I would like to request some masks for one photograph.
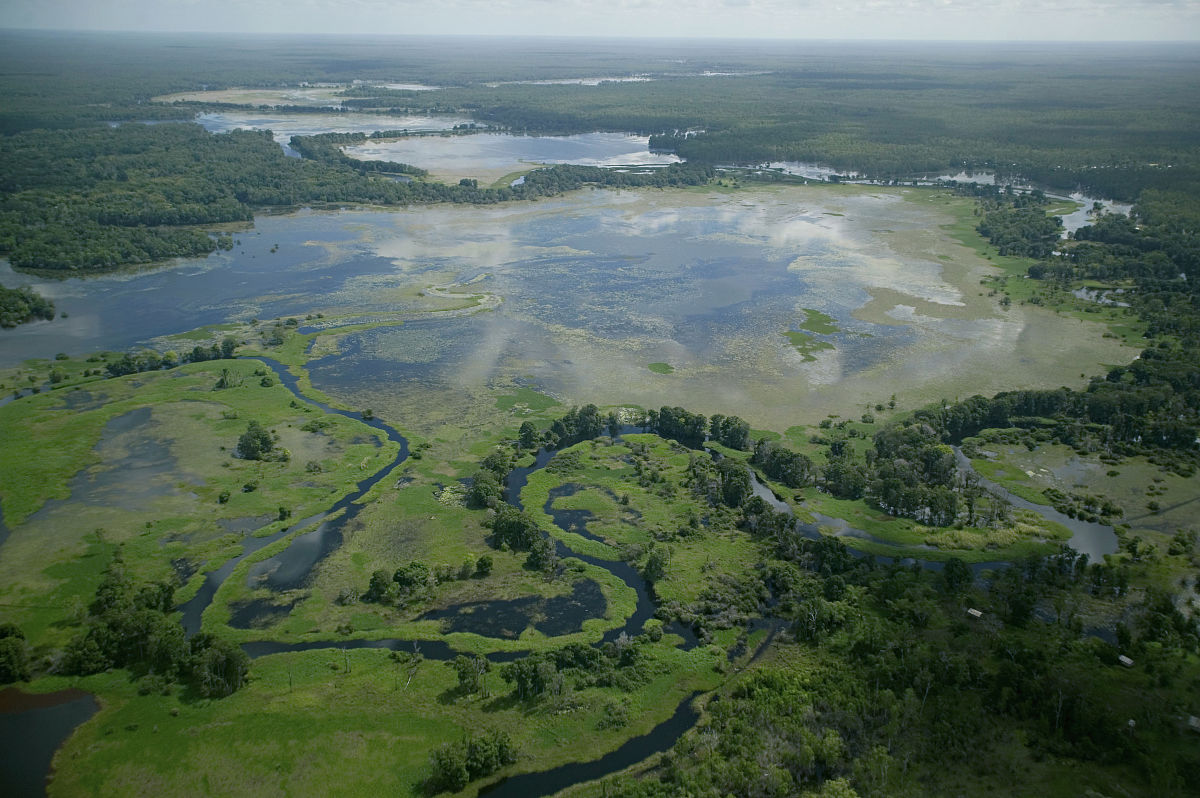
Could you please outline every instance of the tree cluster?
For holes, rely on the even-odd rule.
[[[997,190],[993,198],[979,200],[983,216],[975,229],[997,248],[1000,254],[1037,258],[1044,258],[1050,255],[1059,243],[1062,226],[1060,217],[1050,217],[1045,212],[1048,201],[1040,190],[1024,193],[1013,193],[1010,186],[1004,195]]]
[[[771,478],[791,488],[800,488],[812,484],[815,478],[814,464],[807,456],[793,451],[773,441],[761,438],[756,444],[750,461]]]
[[[28,681],[31,677],[32,671],[27,641],[24,632],[13,623],[1,623],[0,628],[0,684],[6,684],[19,681]]]
[[[0,328],[10,328],[39,319],[52,320],[55,315],[54,303],[27,287],[9,288],[0,285]]]
[[[174,585],[159,583],[136,587],[126,575],[123,562],[118,554],[107,568],[90,606],[85,631],[69,642],[59,666],[65,673],[87,675],[117,668],[128,668],[145,681],[145,686],[166,689],[175,681],[187,682],[203,697],[227,697],[245,684],[249,673],[249,658],[237,645],[208,634],[199,634],[187,640],[182,628],[172,617],[174,610]]]
[[[275,450],[275,441],[270,431],[263,427],[256,419],[248,422],[247,428],[239,437],[236,450],[240,457],[247,460],[271,460]]]
[[[156,350],[144,350],[138,353],[125,353],[119,359],[108,362],[105,369],[109,377],[115,377],[167,368],[174,368],[182,363],[197,362],[233,358],[238,339],[226,336],[220,343],[205,347],[197,345],[191,350],[180,355],[172,351],[159,354]]]
[[[649,679],[648,663],[639,648],[646,642],[642,636],[633,639],[623,635],[617,640],[598,647],[575,643],[553,651],[533,653],[502,666],[500,673],[505,682],[513,686],[513,693],[519,700],[534,701],[544,697],[560,697],[568,690],[592,687],[615,687],[627,691],[635,689]]]
[[[343,146],[383,137],[376,134],[369,136],[364,133],[326,133],[307,136],[292,136],[288,144],[304,158],[348,167],[363,173],[374,172],[424,177],[428,175],[427,171],[408,164],[388,161],[354,159],[345,154]]]
[[[467,735],[459,742],[446,744],[434,750],[430,758],[431,773],[426,786],[430,793],[457,792],[465,788],[471,781],[488,776],[500,769],[517,761],[518,752],[507,733],[496,730],[481,736]]]

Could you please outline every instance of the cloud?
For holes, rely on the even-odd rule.
[[[229,0],[5,0],[0,8],[0,27],[253,32],[655,36],[930,39],[1200,39],[1200,0],[835,0],[689,0],[608,0],[443,0]]]

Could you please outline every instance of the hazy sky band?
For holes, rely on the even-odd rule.
[[[3,0],[0,4],[0,28],[256,33],[560,35],[733,38],[1113,41],[1142,40],[1200,41],[1200,0],[832,0],[630,0],[305,0]]]

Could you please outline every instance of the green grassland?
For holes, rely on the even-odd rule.
[[[204,629],[236,641],[332,641],[330,648],[256,659],[250,685],[226,700],[197,700],[186,691],[143,695],[125,671],[83,678],[41,677],[30,688],[42,692],[73,684],[97,693],[104,707],[60,751],[52,795],[152,790],[162,794],[262,794],[309,788],[353,795],[384,788],[403,795],[421,793],[432,749],[469,731],[504,729],[520,747],[521,758],[510,772],[533,771],[596,757],[663,721],[692,690],[728,692],[738,677],[724,659],[742,634],[737,628],[713,629],[711,645],[683,652],[673,634],[643,644],[653,678],[633,690],[592,687],[533,703],[515,701],[495,671],[487,677],[491,698],[461,695],[452,669],[432,660],[423,663],[410,683],[405,668],[380,650],[337,651],[337,640],[390,638],[444,641],[464,652],[549,651],[571,642],[592,643],[633,613],[636,597],[626,584],[603,568],[570,560],[553,580],[524,566],[524,552],[495,551],[487,544],[486,511],[466,507],[460,480],[471,475],[484,455],[512,441],[522,420],[544,427],[564,410],[556,401],[525,386],[496,394],[486,434],[446,428],[413,445],[413,455],[367,496],[338,549],[322,560],[303,589],[278,595],[247,582],[251,566],[288,546],[286,537],[245,560],[221,588],[203,619]],[[3,462],[4,506],[14,533],[6,545],[4,596],[19,608],[5,610],[44,653],[68,639],[105,566],[119,547],[139,580],[170,577],[172,560],[201,567],[178,593],[184,599],[198,587],[203,572],[240,553],[240,533],[223,532],[215,520],[262,519],[257,535],[278,531],[281,505],[296,518],[324,509],[394,457],[395,447],[358,422],[313,411],[277,383],[264,387],[261,362],[241,359],[205,362],[113,379],[94,379],[17,400],[0,409],[0,428],[24,456]],[[750,581],[767,551],[737,526],[737,514],[697,496],[688,485],[689,463],[709,456],[649,433],[585,441],[559,451],[551,466],[532,474],[521,498],[540,527],[581,554],[643,566],[651,546],[670,550],[665,572],[653,587],[660,604],[689,607],[721,580]],[[843,539],[860,550],[892,556],[988,561],[1050,551],[1066,533],[1026,514],[1007,530],[933,529],[810,489],[795,491],[767,482],[803,519],[817,513],[845,520],[880,540]],[[585,619],[579,631],[551,638],[530,626],[511,639],[453,631],[420,615],[473,602],[566,595],[581,578],[597,582],[607,602],[603,616]],[[70,489],[80,470],[103,475],[128,458],[130,442],[107,432],[109,423],[139,409],[148,416],[140,430],[172,457],[166,493],[138,507],[76,507]],[[402,606],[338,600],[345,589],[364,591],[373,570],[393,570],[413,560],[454,569],[488,554],[495,563],[489,576],[441,581],[422,601]],[[293,455],[288,462],[251,463],[232,456],[233,445],[250,417],[269,426]],[[46,559],[22,543],[65,498],[79,522],[59,527],[56,553],[40,571],[23,564]],[[249,630],[227,626],[234,608],[259,598],[288,610]],[[553,489],[570,484],[575,492],[553,499],[553,510],[587,510],[589,538],[556,526],[544,509]],[[271,353],[303,377],[308,341],[322,334],[291,332]],[[792,428],[784,435],[758,430],[823,462],[825,447],[812,441],[818,428]],[[876,422],[832,419],[856,451],[866,450]],[[713,444],[724,456],[745,460],[749,454]],[[1186,486],[1171,482],[1157,487],[1171,497]],[[237,387],[215,390],[221,371]],[[62,459],[38,459],[41,451],[65,451]],[[625,725],[607,726],[615,705]]]
[[[458,692],[454,670],[437,661],[425,661],[408,682],[408,670],[380,651],[324,651],[269,656],[255,661],[253,681],[233,698],[219,701],[193,701],[176,696],[140,695],[122,672],[94,676],[73,682],[102,696],[103,709],[58,752],[58,769],[50,795],[153,793],[166,796],[205,793],[226,795],[323,794],[347,796],[371,794],[422,795],[430,750],[470,732],[498,729],[508,732],[520,749],[520,761],[504,773],[546,769],[565,762],[591,760],[666,719],[680,701],[696,690],[708,691],[718,684],[724,657],[710,648],[682,654],[665,641],[646,648],[655,676],[631,694],[608,687],[573,691],[550,703],[528,706],[510,699],[498,674],[486,676],[492,697],[464,696]],[[600,724],[613,702],[627,709],[628,724],[606,729]],[[62,678],[46,678],[33,686],[42,691],[67,685]],[[475,784],[463,794],[472,795],[480,785]]]
[[[560,452],[554,466],[533,474],[521,496],[528,512],[571,548],[598,557],[616,560],[627,554],[639,560],[650,545],[668,545],[671,555],[664,577],[655,583],[655,592],[661,602],[693,602],[711,579],[721,573],[745,576],[761,558],[760,545],[736,527],[736,514],[727,508],[710,506],[704,498],[695,496],[686,485],[686,472],[690,457],[707,457],[652,434],[624,434],[622,444],[606,439],[582,442]],[[543,508],[553,488],[566,485],[577,488],[573,495],[555,498],[553,509],[590,511],[586,531],[605,540],[601,543],[557,527]],[[647,473],[656,473],[659,478],[648,483],[641,479],[630,464],[633,446],[644,447],[643,460]]]
[[[789,330],[783,333],[790,343],[803,357],[806,362],[812,362],[816,360],[815,353],[824,350],[834,349],[831,343],[814,338],[811,334],[800,331]]]
[[[806,316],[804,320],[798,323],[799,329],[818,334],[827,335],[833,334],[840,331],[834,318],[817,310],[804,308]]]
[[[26,456],[4,460],[4,501],[14,533],[6,545],[5,619],[19,623],[42,652],[67,640],[110,559],[118,548],[138,580],[170,578],[172,559],[202,567],[177,594],[186,599],[209,569],[240,553],[239,533],[222,533],[218,521],[254,520],[259,535],[282,529],[278,508],[286,505],[295,519],[327,507],[395,456],[395,446],[357,421],[321,413],[299,403],[253,359],[205,362],[67,387],[19,399],[0,410],[6,441]],[[54,794],[152,789],[163,794],[275,792],[281,783],[360,794],[386,764],[385,783],[401,794],[419,794],[431,749],[470,730],[497,728],[508,731],[522,751],[518,772],[592,758],[663,721],[685,695],[717,686],[725,657],[719,649],[676,650],[672,634],[647,646],[655,677],[633,693],[603,687],[574,692],[549,706],[525,706],[502,694],[487,701],[456,695],[453,670],[430,660],[406,689],[386,652],[324,650],[258,659],[251,685],[225,701],[198,701],[177,690],[173,695],[142,695],[124,671],[79,679],[44,677],[30,687],[41,692],[72,683],[97,693],[104,707],[62,751]],[[250,566],[288,546],[287,537],[256,553],[228,578],[203,618],[204,628],[235,640],[268,639],[291,641],[387,636],[444,640],[462,651],[536,650],[596,639],[633,612],[634,593],[605,569],[569,560],[563,576],[553,582],[523,567],[524,554],[492,551],[484,541],[483,512],[467,509],[453,485],[525,415],[551,410],[558,403],[527,388],[499,401],[514,423],[464,450],[459,439],[433,439],[367,497],[340,550],[323,562],[302,594],[271,597],[296,604],[281,622],[246,631],[227,628],[232,604],[269,594],[245,583]],[[82,467],[99,474],[119,469],[128,441],[106,442],[106,425],[135,411],[148,417],[136,432],[170,451],[168,485],[188,490],[138,506],[86,507],[77,524],[56,527],[62,543],[40,572],[24,565],[46,560],[42,537],[36,554],[23,543],[60,501],[75,507],[70,488]],[[442,636],[438,623],[414,619],[425,611],[476,600],[561,595],[582,577],[598,582],[607,602],[605,617],[586,620],[580,632],[550,639],[530,628],[513,641],[460,632]],[[421,606],[397,608],[361,603],[343,606],[335,600],[343,586],[364,587],[372,571],[421,558],[433,565],[458,565],[488,554],[495,560],[491,575],[445,583]],[[233,457],[236,440],[251,417],[275,431],[292,456],[288,462],[249,462]],[[614,704],[621,707],[622,724],[598,731]],[[314,725],[304,720],[318,706],[337,706]],[[283,359],[301,360],[303,347],[294,344]],[[38,451],[63,452],[62,459],[37,458]],[[234,756],[244,777],[231,780]],[[492,689],[503,694],[501,679],[493,673]],[[237,387],[215,390],[222,376]]]
[[[0,494],[11,533],[2,562],[4,600],[20,608],[9,610],[14,621],[51,635],[47,642],[61,642],[64,631],[59,627],[93,591],[106,558],[98,555],[120,545],[135,576],[145,580],[169,578],[175,564],[187,571],[216,567],[238,549],[241,532],[226,531],[232,526],[268,535],[290,522],[280,517],[301,518],[323,509],[396,456],[396,447],[367,426],[340,416],[329,416],[295,402],[291,392],[277,383],[264,387],[265,366],[251,359],[199,363],[96,382],[85,388],[65,388],[11,402],[0,410],[0,428],[7,454],[0,466]],[[234,456],[238,438],[252,418],[275,432],[292,457],[286,461],[249,461]],[[112,425],[133,417],[142,420],[134,429],[115,434]],[[137,469],[147,452],[130,449],[149,442],[152,467]],[[198,575],[179,594],[185,597],[200,584]],[[215,389],[223,375],[238,387]],[[72,486],[89,492],[86,497],[71,497]],[[300,428],[319,419],[312,431]]]

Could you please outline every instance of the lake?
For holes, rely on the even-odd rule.
[[[453,129],[457,125],[468,124],[472,121],[467,117],[451,115],[428,116],[424,115],[384,115],[360,113],[341,113],[315,114],[280,112],[268,109],[248,109],[204,113],[198,114],[195,121],[211,133],[222,133],[237,129],[271,130],[275,138],[289,155],[297,155],[288,145],[290,138],[297,135],[306,136],[332,132],[343,133],[370,133],[381,130],[407,130],[413,132],[444,131]]]
[[[466,176],[490,183],[508,174],[540,164],[572,164],[596,166],[627,166],[640,167],[661,166],[682,161],[679,157],[669,153],[651,153],[648,148],[649,137],[614,133],[592,133],[567,136],[522,136],[500,133],[477,133],[465,135],[412,137],[385,141],[373,141],[344,148],[346,154],[357,159],[395,161],[416,165],[431,172],[437,178],[453,183]]]
[[[345,209],[258,216],[253,230],[237,233],[235,249],[145,272],[53,280],[17,275],[0,262],[0,282],[33,285],[70,317],[24,325],[0,337],[0,366],[66,351],[122,350],[201,325],[322,313],[328,325],[378,320],[389,324],[339,338],[334,352],[310,363],[314,384],[356,407],[372,407],[402,427],[422,428],[459,419],[518,384],[534,386],[567,402],[685,404],[699,412],[735,412],[760,425],[781,430],[834,413],[856,416],[866,402],[886,401],[893,392],[903,406],[1013,388],[1014,380],[1030,388],[1084,383],[1082,375],[1131,358],[1133,351],[1101,337],[1099,328],[1031,306],[1000,310],[978,283],[991,267],[938,229],[950,221],[941,199],[926,190],[855,186],[799,186],[739,191],[583,191],[556,199],[483,208],[447,205],[396,210]],[[833,317],[839,331],[817,337],[833,347],[804,357],[783,335],[803,321],[808,308]],[[439,290],[491,297],[493,310],[442,313],[451,302]],[[676,371],[665,375],[647,369],[654,362],[670,363]],[[436,289],[473,279],[470,287]]]

